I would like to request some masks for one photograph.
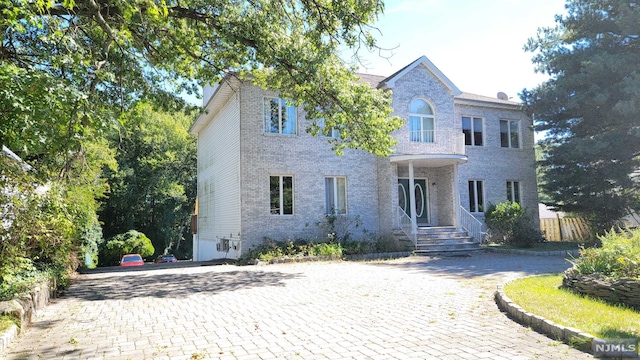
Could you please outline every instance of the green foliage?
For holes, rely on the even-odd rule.
[[[74,242],[78,229],[72,219],[65,186],[58,183],[51,183],[46,186],[38,185],[37,180],[30,172],[25,171],[20,163],[0,155],[0,200],[2,216],[2,222],[0,228],[0,269],[8,270],[12,267],[20,268],[19,264],[25,259],[29,259],[35,264],[49,264],[71,269],[75,269],[78,244]]]
[[[288,258],[317,257],[328,257],[334,259],[340,258],[344,255],[397,252],[407,250],[395,238],[388,236],[377,236],[371,240],[353,241],[345,241],[344,243],[330,242],[310,242],[300,239],[293,241],[288,239],[283,241],[275,241],[266,237],[261,244],[253,248],[243,257],[242,263],[252,259],[256,259],[267,262],[271,262],[275,259]]]
[[[378,253],[387,253],[407,251],[412,250],[414,246],[406,247],[399,243],[398,240],[391,236],[376,236],[371,240],[349,241],[344,244],[344,254],[347,255],[361,254]]]
[[[343,245],[351,240],[352,232],[361,227],[362,223],[359,215],[351,217],[347,215],[337,214],[326,214],[321,221],[317,222],[316,225],[320,230],[322,237],[326,236],[326,241],[339,243]],[[362,231],[366,233],[366,230]]]
[[[542,233],[534,225],[531,218],[520,204],[514,202],[506,201],[496,205],[490,204],[485,214],[485,221],[490,231],[490,241],[499,243],[512,244],[522,247],[530,247],[535,243],[543,241]]]
[[[128,109],[140,100],[149,101],[165,109],[179,109],[183,103],[176,94],[196,92],[200,83],[217,83],[228,70],[245,79],[251,77],[257,84],[280,92],[285,97],[304,104],[310,118],[325,118],[328,126],[340,130],[343,139],[332,140],[337,152],[346,147],[359,148],[381,155],[388,155],[394,142],[390,132],[400,127],[402,122],[391,116],[390,93],[360,84],[339,55],[349,48],[354,49],[354,60],[357,59],[357,48],[377,49],[370,26],[383,11],[382,0],[341,1],[339,6],[328,0],[273,2],[268,0],[236,1],[235,0],[186,0],[180,2],[46,2],[0,1],[2,38],[0,64],[10,64],[29,73],[25,81],[18,81],[14,85],[0,80],[0,94],[4,86],[10,108],[16,103],[17,115],[4,118],[0,112],[0,123],[11,120],[15,128],[29,128],[33,134],[46,132],[46,119],[52,119],[54,132],[68,127],[72,133],[82,136],[68,141],[82,144],[85,130],[114,126],[119,111]],[[62,104],[56,116],[49,116],[56,106],[43,106],[44,116],[27,109],[38,109],[42,105]],[[35,121],[23,122],[31,114]],[[65,142],[54,141],[53,144],[67,146]],[[39,138],[25,132],[35,142]]]
[[[599,232],[610,228],[632,209],[640,210],[640,184],[632,175],[640,166],[640,130],[638,126],[638,114],[640,110],[640,61],[640,38],[637,33],[640,26],[640,7],[637,3],[612,0],[567,0],[567,15],[556,17],[556,27],[540,29],[536,38],[529,39],[526,50],[534,53],[533,61],[538,71],[549,75],[551,79],[533,89],[525,90],[521,95],[527,112],[533,117],[537,131],[546,131],[547,137],[540,143],[543,154],[540,163],[544,180],[540,182],[543,192],[550,197],[545,202],[563,211],[574,213],[590,221],[593,229]]]
[[[612,230],[599,237],[602,244],[602,248],[589,248],[581,250],[581,256],[577,259],[572,260],[575,270],[582,274],[599,274],[613,278],[633,278],[640,279],[640,229],[636,229],[631,231],[623,230],[616,231]]]
[[[144,258],[150,257],[154,254],[155,250],[150,239],[143,233],[134,230],[130,230],[124,233],[119,234],[106,241],[100,250],[100,265],[105,266],[110,266],[117,265],[121,259],[122,255],[135,253],[139,254]]]
[[[116,149],[117,170],[105,169],[104,173],[110,188],[108,198],[104,200],[99,215],[102,222],[104,234],[107,238],[131,229],[137,229],[151,237],[157,256],[168,251],[184,258],[190,258],[192,253],[181,250],[190,250],[189,245],[185,248],[184,241],[188,234],[191,214],[193,210],[196,194],[196,140],[187,132],[193,117],[185,113],[171,113],[156,111],[148,104],[140,104],[121,116],[121,130],[111,136],[111,146]]]
[[[341,258],[343,249],[339,243],[328,243],[324,242],[318,243],[308,242],[304,240],[300,240],[292,241],[288,239],[283,241],[275,241],[266,237],[261,244],[251,249],[242,259],[247,260],[256,259],[267,262],[271,262],[275,259],[286,258],[298,258],[308,256],[314,257],[318,256],[322,257]]]

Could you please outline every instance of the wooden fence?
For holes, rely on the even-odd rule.
[[[540,228],[544,235],[547,241],[574,241],[586,239],[590,236],[589,230],[586,222],[581,218],[563,218],[557,217],[555,218],[548,218],[540,219]]]

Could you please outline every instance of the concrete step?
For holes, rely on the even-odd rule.
[[[482,251],[483,249],[481,248],[479,243],[473,242],[464,243],[443,245],[432,245],[424,247],[417,247],[414,253],[418,255],[421,254],[431,254],[442,253],[457,252],[461,252]]]
[[[458,244],[475,243],[471,237],[467,236],[466,237],[456,238],[449,238],[427,239],[417,239],[417,246],[443,245],[453,245]]]

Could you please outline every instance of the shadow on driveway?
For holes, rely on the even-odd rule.
[[[459,277],[468,278],[490,276],[516,272],[525,275],[533,275],[563,272],[572,265],[562,257],[546,256],[534,256],[478,252],[469,255],[457,256],[414,256],[398,262],[368,263],[374,266],[378,266],[427,272],[450,277]]]
[[[152,271],[142,272],[115,273],[111,276],[100,275],[94,276],[83,276],[76,280],[73,286],[68,289],[64,296],[96,301],[103,300],[124,300],[141,297],[172,298],[181,298],[194,294],[203,293],[212,294],[249,288],[271,286],[285,286],[284,281],[297,278],[302,275],[284,273],[272,271],[251,271],[243,270],[217,271],[210,267],[211,270],[194,272],[156,272]]]

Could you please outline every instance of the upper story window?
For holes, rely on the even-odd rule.
[[[432,143],[434,142],[435,120],[435,115],[433,110],[429,104],[423,99],[417,99],[411,102],[409,112],[410,140],[416,142],[423,142]]]
[[[289,134],[296,134],[297,129],[296,120],[296,110],[295,106],[289,106],[284,99],[276,98],[264,98],[264,133]]]
[[[464,134],[465,140],[465,145],[476,146],[483,146],[483,119],[478,117],[462,116],[462,129]]]
[[[337,129],[333,128],[331,130],[328,135],[326,135],[322,132],[325,130],[325,118],[321,118],[317,120],[317,123],[320,128],[320,136],[334,138],[340,138],[340,133]]]
[[[514,148],[520,148],[519,139],[519,133],[520,121],[516,120],[500,120],[500,131],[501,147]]]

